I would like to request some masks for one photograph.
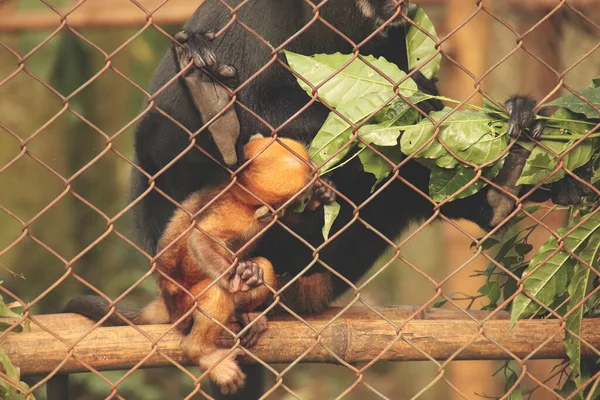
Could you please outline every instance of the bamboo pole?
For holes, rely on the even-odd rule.
[[[124,28],[147,24],[148,14],[152,12],[152,22],[158,25],[182,25],[202,3],[204,0],[189,1],[171,0],[162,6],[163,0],[146,0],[140,3],[149,11],[147,13],[132,3],[119,0],[88,0],[66,17],[66,21],[71,28]],[[0,32],[8,32],[13,33],[38,30],[53,30],[59,27],[61,16],[50,10],[38,11],[29,10],[25,12],[12,12],[0,13]],[[419,0],[418,4],[441,4],[448,0]],[[161,7],[154,14],[153,11],[159,6]],[[70,10],[60,10],[65,13]]]
[[[551,18],[538,26],[523,39],[524,47],[558,71],[564,71],[562,49],[564,23],[563,19]],[[519,89],[521,93],[527,93],[535,96],[537,100],[541,100],[551,92],[558,83],[557,75],[533,57],[521,50],[521,61],[519,73]],[[552,375],[560,361],[554,360],[528,362],[526,366],[532,375],[545,382],[550,387],[557,387],[560,376],[546,382]],[[552,10],[553,6],[532,10],[521,13],[518,23],[518,32],[526,32]],[[567,218],[567,211],[555,211],[544,219],[545,224],[555,230],[560,227],[565,226]],[[547,241],[550,234],[545,228],[539,226],[530,237],[529,242],[536,249],[540,248],[543,243]],[[537,400],[555,399],[554,394],[547,391],[541,390],[537,394]],[[546,214],[547,210],[541,210],[534,215],[539,218]],[[522,226],[527,226],[534,221],[528,220],[522,222]],[[546,206],[552,207],[552,201],[547,201]],[[560,93],[556,93],[552,98],[557,98]],[[532,389],[537,385],[532,385]]]
[[[395,327],[368,309],[356,307],[329,323],[340,310],[335,308],[323,314],[307,318],[311,327],[291,317],[280,317],[269,322],[269,329],[251,352],[267,363],[289,363],[301,357],[304,352],[308,352],[301,361],[315,363],[335,363],[336,359],[321,344],[314,347],[319,329],[322,343],[346,362],[353,363],[367,362],[376,359],[388,361],[416,361],[433,359],[444,360],[452,357],[457,360],[506,359],[511,358],[507,351],[519,357],[527,356],[536,350],[532,358],[561,358],[566,356],[562,340],[564,334],[558,320],[522,320],[510,331],[506,313],[481,325],[475,319],[482,320],[486,314],[481,312],[472,313],[470,317],[461,311],[443,310],[428,310],[407,321],[415,311],[414,307],[381,308],[377,310],[403,329],[399,337]],[[9,333],[0,341],[0,346],[23,375],[48,374],[68,358],[60,370],[68,373],[87,371],[78,361],[67,355],[69,346],[56,336],[72,345],[93,327],[93,322],[84,317],[73,314],[35,315],[31,332]],[[132,368],[144,359],[143,368],[170,366],[169,361],[153,349],[153,342],[132,328],[134,327],[97,327],[73,346],[74,356],[99,370],[115,370]],[[156,349],[180,363],[191,365],[179,349],[180,334],[172,330],[156,343]],[[600,349],[600,319],[590,319],[583,322],[582,338],[595,348]],[[139,328],[155,341],[169,329],[169,325],[140,326]],[[230,346],[233,341],[222,336],[219,345]],[[595,354],[587,346],[583,346],[583,355]],[[251,358],[246,356],[245,361],[252,362]]]
[[[472,277],[476,270],[485,270],[488,262],[482,255],[471,260],[474,252],[469,248],[472,240],[454,227],[444,223],[444,253],[448,275],[454,273],[457,268],[462,268],[457,275],[443,286],[444,293],[464,293],[475,295],[480,287],[485,283],[485,277]],[[482,77],[489,67],[487,50],[491,44],[490,40],[491,18],[485,13],[481,12],[452,35],[448,43],[452,49],[453,57],[458,64],[469,71],[477,78]],[[461,391],[449,391],[447,395],[448,400],[456,400],[464,398],[463,393],[470,397],[477,393],[492,392],[499,388],[499,382],[492,377],[497,367],[496,363],[487,361],[479,361],[450,366],[446,372],[449,380]],[[475,80],[457,67],[453,67],[450,79],[440,81],[441,92],[445,95],[462,100],[468,98],[475,89]],[[446,14],[446,29],[451,30],[467,21],[477,9],[475,2],[468,0],[449,0]],[[474,237],[482,236],[482,230],[473,223],[463,221],[457,222]],[[474,104],[482,104],[481,95],[477,94],[467,102]],[[484,5],[491,9],[493,0],[484,0]],[[480,301],[475,303],[475,308],[483,306]],[[460,267],[469,260],[468,266]],[[459,303],[466,307],[467,302]]]

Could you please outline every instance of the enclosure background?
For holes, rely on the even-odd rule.
[[[23,234],[22,225],[4,209],[29,222],[65,191],[65,183],[34,159],[41,160],[64,178],[73,176],[106,149],[106,140],[90,126],[67,112],[53,119],[65,105],[50,90],[23,71],[0,86],[0,169],[10,164],[0,175],[0,279],[6,287],[26,301],[33,301],[65,273],[65,264],[29,237],[34,236],[64,258],[72,259],[107,231],[106,221],[77,197],[67,194],[28,226],[28,234],[14,246],[10,245]],[[70,94],[102,70],[95,80],[70,100],[70,106],[109,136],[123,130],[112,143],[114,149],[133,160],[133,119],[139,115],[145,100],[143,93],[120,76],[115,69],[146,89],[154,70],[170,42],[152,26],[140,34],[139,26],[73,29],[110,54],[135,35],[139,35],[110,59],[110,69],[101,53],[65,28],[27,58],[24,67],[63,95]],[[459,268],[463,269],[443,287],[445,293],[461,292],[475,294],[482,281],[468,276],[488,263],[481,259],[462,265],[472,256],[469,239],[450,225],[436,224],[425,229],[403,247],[402,255],[437,281]],[[111,233],[71,266],[77,274],[112,297],[117,297],[148,270],[148,262],[135,249]],[[482,12],[445,43],[442,49],[479,77],[518,45],[513,33]],[[573,14],[567,11],[554,15],[525,40],[525,47],[561,72],[598,43],[598,32],[587,31]],[[117,215],[128,204],[128,180],[132,168],[111,150],[92,163],[70,183],[70,189],[108,215]],[[556,76],[521,49],[486,76],[482,83],[483,89],[501,102],[514,92],[531,93],[543,99],[557,84]],[[435,294],[431,283],[401,262],[396,262],[363,291],[364,300],[372,305],[423,304]],[[364,378],[382,392],[395,398],[409,398],[426,386],[440,373],[434,363],[378,363]],[[13,15],[52,11],[39,0],[5,0],[0,3],[0,41],[23,57],[50,36],[58,23],[51,29],[36,29],[34,21],[27,29],[15,28]],[[352,372],[340,366],[298,365],[285,379],[301,398],[316,399],[333,398],[355,380]],[[122,396],[147,400],[185,397],[194,387],[176,368],[137,371],[117,389]],[[491,377],[499,362],[454,362],[444,371],[446,377],[471,399],[480,395],[499,396],[502,382]],[[539,21],[559,1],[485,1],[486,6],[521,33]],[[442,37],[464,22],[476,8],[475,1],[429,1],[421,1]],[[468,98],[474,90],[474,80],[444,59],[439,84],[443,95],[461,100]],[[33,308],[34,313],[54,313],[71,297],[90,292],[80,283],[70,277],[49,292]],[[80,374],[73,378],[74,399],[104,398],[110,391],[107,384],[92,374]],[[566,76],[566,83],[581,89],[600,73],[600,52],[595,52]],[[88,0],[74,15],[86,12],[86,7],[104,7],[117,13],[137,9],[127,0]],[[145,304],[154,294],[154,280],[148,279],[124,301],[129,307]],[[0,83],[18,68],[18,59],[0,45]],[[462,398],[441,381],[420,397],[426,399]],[[134,241],[129,214],[115,222],[115,229]],[[531,362],[534,372],[541,380],[548,376],[554,362]],[[43,127],[28,144],[25,155],[10,131],[25,140]],[[589,18],[600,24],[599,5],[584,8]],[[372,398],[374,394],[355,389],[347,399]],[[67,0],[54,0],[49,3],[64,11],[74,4]],[[554,226],[560,225],[565,216],[558,212],[550,218]],[[160,26],[173,35],[180,27],[180,23]],[[534,399],[554,398],[547,392],[536,391]],[[464,224],[471,234],[478,235],[478,228]],[[114,381],[123,373],[105,373]],[[271,398],[287,398],[283,392],[276,392]],[[172,0],[167,6],[182,4],[186,0]],[[391,254],[385,254],[379,264],[389,261]],[[548,235],[541,233],[536,240],[541,243]],[[161,12],[168,17],[169,6]],[[41,390],[35,397],[45,398]],[[485,304],[474,303],[475,309]]]

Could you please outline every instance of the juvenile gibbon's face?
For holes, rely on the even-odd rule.
[[[409,4],[409,0],[355,0],[356,3],[363,16],[374,21],[377,25],[381,25],[393,17],[399,7],[402,13],[406,14]],[[398,26],[404,24],[406,21],[399,15],[386,26]]]

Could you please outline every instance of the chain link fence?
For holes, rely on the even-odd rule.
[[[0,258],[3,326],[0,347],[5,352],[0,373],[8,398],[44,398],[43,387],[61,372],[88,372],[72,375],[71,391],[74,398],[213,398],[206,371],[200,370],[180,352],[177,324],[150,326],[102,327],[109,315],[97,322],[72,315],[54,315],[72,296],[93,293],[115,304],[139,308],[155,296],[155,274],[179,285],[156,267],[160,254],[150,254],[133,232],[133,214],[144,197],[154,195],[182,210],[181,201],[160,178],[189,154],[203,154],[230,183],[212,202],[236,185],[245,165],[235,168],[224,165],[213,150],[198,145],[208,128],[225,110],[195,132],[156,105],[156,98],[183,79],[181,70],[154,94],[146,89],[155,69],[180,27],[197,7],[172,0],[158,1],[5,1],[0,6]],[[312,255],[304,267],[273,289],[273,300],[261,314],[277,309],[284,311],[269,320],[269,329],[255,348],[242,347],[240,330],[226,325],[219,345],[242,350],[244,363],[253,364],[267,376],[261,388],[261,398],[435,399],[516,398],[596,398],[600,371],[591,372],[581,387],[569,392],[563,387],[571,372],[562,338],[571,333],[581,344],[581,355],[594,361],[600,357],[600,324],[585,317],[580,332],[573,332],[567,323],[569,294],[552,307],[530,296],[545,312],[544,319],[530,319],[509,330],[510,304],[524,291],[524,267],[514,268],[487,245],[505,233],[499,227],[488,234],[444,211],[469,184],[440,202],[410,178],[414,155],[395,162],[358,136],[362,124],[352,124],[352,142],[360,142],[394,167],[375,191],[357,196],[331,185],[340,204],[350,209],[349,218],[334,226],[329,237],[317,245],[278,215],[270,222]],[[514,92],[532,92],[542,105],[562,94],[575,93],[599,75],[600,9],[595,1],[419,1],[437,28],[436,54],[443,56],[438,85],[442,94],[457,99],[456,110],[483,100],[502,101]],[[240,10],[253,7],[253,0],[231,2],[219,0],[232,16],[216,37],[237,26],[272,56],[265,65],[230,91],[230,105],[266,127],[262,134],[277,137],[318,99],[319,91],[335,74],[313,88],[313,96],[276,126],[238,98],[240,92],[259,85],[262,73],[276,64],[295,74],[278,54],[314,26],[321,26],[343,38],[357,58],[384,76],[360,51],[386,32],[393,19],[382,21],[364,43],[351,42],[344,29],[320,15],[327,2],[304,1],[313,14],[301,29],[280,43],[270,43],[259,34],[260,27],[238,17]],[[539,210],[525,207],[533,191],[515,199],[515,208],[498,227],[524,214],[517,225],[529,230],[524,241],[535,251],[552,235],[561,244],[546,260],[562,251],[589,269],[591,290],[571,308],[593,316],[598,289],[598,258],[588,261],[562,243],[569,232],[558,231],[572,215],[547,201]],[[134,156],[134,129],[149,112],[158,113],[188,134],[189,144],[155,171],[144,171]],[[366,216],[381,194],[400,182],[428,206],[423,219],[400,237],[392,236]],[[286,290],[302,279],[310,279],[318,268],[347,290],[327,311],[313,315],[298,312],[286,304]],[[364,278],[354,276],[349,265],[331,265],[321,254],[344,239],[344,234],[357,226],[380,239],[377,249],[337,246],[338,251],[356,252],[356,261],[378,259]],[[570,170],[560,154],[554,174],[560,171],[600,194],[591,184]],[[147,191],[128,197],[131,175],[147,180]],[[484,175],[480,166],[469,164],[480,182],[502,189]],[[398,89],[407,79],[394,83],[395,98],[403,98]],[[232,255],[232,269],[246,246]],[[534,254],[524,254],[517,262],[525,265]],[[505,280],[492,286],[490,277],[501,275]],[[598,130],[592,125],[578,145]],[[186,232],[200,228],[192,217]],[[390,218],[401,211],[379,210]],[[18,380],[9,365],[21,368]],[[571,233],[588,220],[570,226]],[[508,155],[509,147],[493,161]],[[411,306],[380,307],[391,303]],[[370,114],[384,110],[388,101]]]

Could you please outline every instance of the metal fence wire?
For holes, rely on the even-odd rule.
[[[277,126],[238,99],[238,92],[260,83],[261,74],[275,64],[298,76],[278,55],[317,23],[347,41],[354,55],[394,84],[395,94],[375,114],[401,95],[399,87],[417,71],[397,83],[380,71],[360,50],[385,32],[394,19],[383,22],[363,43],[355,43],[343,33],[344,29],[320,15],[327,2],[305,0],[313,15],[299,31],[279,44],[269,43],[238,15],[241,9],[253,7],[254,0],[220,1],[231,13],[230,21],[215,36],[223,35],[234,26],[241,27],[272,55],[265,65],[230,92],[230,105],[195,132],[160,108],[154,100],[179,81],[186,71],[180,71],[154,94],[145,89],[159,58],[174,39],[173,35],[199,4],[183,5],[173,0],[149,1],[135,0],[5,1],[0,6],[0,167],[0,265],[5,271],[0,289],[6,304],[22,307],[22,316],[9,320],[0,335],[0,347],[11,357],[30,387],[25,390],[3,363],[0,378],[9,388],[25,391],[23,398],[43,398],[44,385],[62,371],[90,373],[72,379],[72,391],[86,398],[126,399],[134,386],[140,398],[214,398],[206,379],[211,370],[199,370],[179,352],[177,327],[195,310],[191,310],[168,327],[139,326],[128,320],[126,328],[103,328],[118,303],[139,307],[152,295],[157,273],[194,298],[197,309],[216,324],[222,324],[198,306],[197,299],[217,284],[218,278],[196,297],[156,266],[160,253],[150,255],[132,233],[131,215],[144,197],[154,192],[191,217],[185,233],[202,229],[159,180],[191,152],[200,152],[230,178],[227,185],[201,212],[239,183],[237,179],[248,163],[235,168],[223,164],[211,149],[202,148],[197,140],[229,107],[248,114],[265,126],[263,133],[281,144],[280,133],[318,100],[319,89],[336,76],[332,75],[315,88],[303,107]],[[313,184],[318,178],[336,194],[338,202],[352,209],[351,218],[317,246],[277,214],[267,228],[233,254],[229,272],[237,265],[239,255],[275,224],[312,253],[312,260],[272,292],[273,301],[263,308],[263,317],[277,307],[285,315],[269,319],[270,328],[256,347],[242,347],[240,331],[227,324],[221,344],[232,351],[241,349],[244,361],[260,366],[268,378],[261,395],[265,398],[520,398],[522,385],[530,399],[577,398],[600,382],[600,371],[587,378],[586,385],[571,393],[555,391],[567,372],[569,364],[535,359],[564,358],[563,337],[567,331],[579,338],[584,355],[599,358],[597,326],[585,320],[581,335],[569,330],[562,304],[553,309],[529,295],[548,314],[544,320],[527,321],[508,334],[507,306],[523,291],[523,279],[485,248],[485,242],[521,212],[536,229],[531,241],[537,247],[552,235],[561,243],[551,256],[562,250],[591,270],[593,279],[598,280],[599,272],[563,245],[564,234],[556,231],[567,219],[564,210],[549,203],[540,211],[525,208],[532,191],[519,198],[483,175],[483,167],[467,163],[478,179],[516,199],[515,209],[489,233],[447,216],[442,208],[456,199],[457,193],[438,203],[404,173],[414,161],[414,154],[395,162],[357,134],[363,124],[354,124],[328,104],[324,105],[352,125],[352,142],[360,142],[394,167],[383,183],[362,202],[318,177],[317,167],[312,167]],[[485,98],[498,103],[512,88],[534,90],[540,105],[562,94],[577,92],[598,73],[600,21],[597,1],[554,0],[520,1],[419,1],[438,29],[437,54],[442,54],[441,93],[461,99],[455,110]],[[399,180],[430,205],[429,216],[400,238],[387,236],[365,216],[364,209]],[[155,171],[144,171],[133,155],[133,131],[144,115],[158,112],[189,135],[189,145]],[[348,290],[334,308],[316,316],[296,312],[286,304],[285,290],[322,268]],[[353,266],[331,265],[320,254],[358,224],[381,239],[381,249],[352,248],[347,251],[383,253],[366,278],[359,281],[346,277]],[[100,295],[111,304],[111,314],[96,322],[42,315],[55,313],[73,296],[84,293]],[[483,311],[475,310],[486,305],[476,292],[487,264],[506,274],[517,291]],[[147,191],[127,201],[128,176],[137,173],[149,182]],[[504,364],[507,359],[516,373],[504,390],[505,378],[493,373]],[[557,169],[600,194],[591,184],[567,169],[560,155]],[[381,301],[399,301],[420,306],[381,308]],[[596,288],[574,307],[582,308],[600,289]],[[406,361],[410,367],[388,365],[387,360]],[[334,367],[300,364],[309,362],[338,364]],[[158,373],[141,369],[170,366]],[[397,210],[379,210],[393,219]],[[481,382],[468,382],[482,370]],[[532,80],[521,86],[520,73]],[[160,43],[155,53],[148,43]],[[106,371],[124,370],[117,376]],[[510,152],[508,147],[495,161]]]

